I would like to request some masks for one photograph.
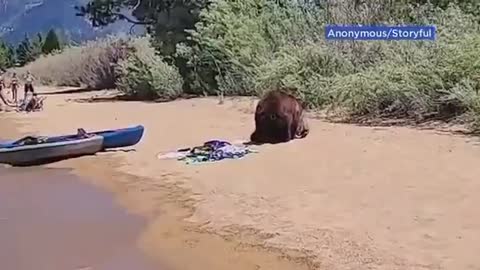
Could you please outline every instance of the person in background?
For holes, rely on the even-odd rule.
[[[31,71],[27,71],[27,72],[25,76],[24,94],[24,100],[26,97],[28,92],[34,93],[33,82],[35,79],[35,77],[29,72]]]
[[[12,107],[14,107],[17,105],[15,104],[11,104],[8,98],[7,99],[7,94],[8,94],[6,90],[7,88],[5,85],[5,80],[4,78],[5,72],[4,70],[0,70],[0,111],[7,110]]]
[[[10,84],[11,89],[12,93],[12,98],[14,103],[17,104],[18,104],[18,99],[17,95],[18,89],[18,79],[16,73],[13,73],[12,76]]]
[[[5,89],[4,76],[4,72],[2,71],[0,71],[0,111],[3,111],[3,105],[8,106],[9,106],[8,100],[5,98],[4,87]]]
[[[4,80],[4,72],[2,71],[0,71],[0,92],[3,91],[4,88],[6,88]]]
[[[38,97],[36,93],[29,91],[28,93],[27,91],[25,98],[22,102],[22,103],[19,107],[18,111],[33,112],[38,111],[43,109],[43,102],[45,98],[46,97]]]

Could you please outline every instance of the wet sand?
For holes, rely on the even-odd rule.
[[[110,194],[83,182],[66,170],[50,169],[32,169],[0,168],[0,268],[7,270],[63,270],[67,269],[138,270],[166,270],[150,258],[139,248],[138,240],[143,229],[146,225],[145,218],[128,213],[116,204]]]
[[[476,207],[479,203],[480,148],[477,137],[460,136],[453,133],[400,127],[375,128],[329,123],[321,120],[309,119],[311,131],[307,138],[280,145],[259,146],[259,153],[238,160],[191,166],[173,160],[157,160],[157,153],[200,144],[210,139],[226,139],[231,141],[248,138],[253,128],[252,114],[256,103],[249,99],[228,99],[221,105],[213,98],[192,99],[159,104],[136,102],[120,102],[103,98],[101,102],[95,102],[94,95],[105,96],[102,92],[48,96],[45,111],[32,114],[1,114],[20,134],[37,133],[49,135],[70,133],[80,127],[90,130],[115,128],[142,123],[146,128],[144,139],[130,152],[117,151],[55,163],[48,167],[72,168],[94,184],[112,191],[121,205],[134,212],[148,217],[149,223],[141,238],[141,246],[150,255],[179,269],[193,270],[200,269],[326,269],[330,270],[365,269],[450,269],[461,270],[480,269],[480,260],[476,251],[480,249],[480,218]],[[54,91],[46,88],[40,91]]]

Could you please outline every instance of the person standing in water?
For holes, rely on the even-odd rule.
[[[18,99],[17,95],[18,89],[18,79],[16,73],[13,73],[12,76],[10,84],[11,89],[12,93],[12,98],[16,105],[18,103]]]
[[[35,77],[29,72],[31,71],[27,71],[26,75],[25,76],[24,94],[24,100],[26,97],[28,92],[34,93],[33,82],[35,79]]]

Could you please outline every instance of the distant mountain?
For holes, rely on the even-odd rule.
[[[86,19],[75,15],[76,11],[74,7],[88,1],[89,0],[0,0],[0,38],[11,43],[17,43],[23,39],[26,34],[32,37],[40,32],[44,33],[53,28],[57,30],[63,38],[70,41],[79,42],[114,33],[123,32],[128,32],[130,28],[130,24],[123,22],[118,22],[103,28],[94,29]]]

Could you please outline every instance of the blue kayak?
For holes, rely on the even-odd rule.
[[[114,148],[127,147],[135,145],[140,142],[143,136],[144,132],[144,128],[142,125],[120,129],[100,131],[89,133],[101,136],[104,138],[103,144],[103,148],[106,149]]]
[[[93,155],[102,150],[103,144],[103,136],[84,136],[78,135],[73,137],[36,137],[28,136],[12,143],[6,144],[2,147],[0,147],[0,163],[7,164],[14,166],[24,166],[39,165],[65,159],[87,155]]]
[[[103,137],[103,144],[102,148],[107,149],[125,147],[136,145],[140,141],[143,136],[144,131],[144,127],[141,125],[126,128],[110,130],[99,131],[93,132],[87,132],[87,134],[92,134],[97,135]],[[71,138],[75,138],[79,135],[75,134],[70,135],[58,136],[48,138],[52,140],[59,141]],[[9,141],[5,142],[0,142],[0,148],[7,148],[15,146],[15,141]]]

